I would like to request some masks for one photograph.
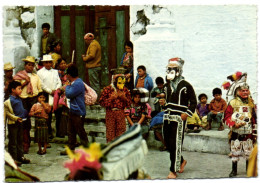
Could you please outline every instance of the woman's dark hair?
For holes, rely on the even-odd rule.
[[[164,84],[164,81],[162,77],[157,77],[155,80],[155,81],[157,85],[160,84]]]
[[[43,23],[42,25],[42,29],[47,28],[49,31],[50,27],[50,24],[48,23]]]
[[[21,86],[21,83],[17,81],[13,81],[9,83],[8,88],[9,93],[12,93],[12,89],[15,89],[19,86]]]
[[[55,64],[55,69],[58,69],[58,67],[62,61],[65,61],[66,63],[66,60],[62,58],[60,58],[56,61],[58,62]]]
[[[123,47],[128,46],[133,49],[133,43],[130,41],[125,41],[124,45],[125,46]]]
[[[143,65],[141,65],[137,67],[137,71],[139,69],[143,69],[141,70],[146,71],[146,67]]]
[[[204,93],[203,93],[199,95],[198,98],[200,101],[202,97],[206,97],[204,98],[208,99],[207,95]]]
[[[59,40],[54,41],[50,46],[50,51],[54,51],[54,49],[58,44],[62,46],[62,41],[58,39]]]

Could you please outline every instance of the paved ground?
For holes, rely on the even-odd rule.
[[[225,155],[214,154],[194,152],[183,151],[184,157],[187,161],[184,173],[178,175],[178,179],[197,179],[213,178],[217,181],[221,181],[228,182],[235,180],[233,179],[229,179],[228,176],[231,170],[231,160]],[[22,165],[21,169],[38,177],[42,181],[63,181],[65,176],[69,171],[63,167],[63,162],[69,158],[66,156],[60,156],[59,154],[63,149],[64,144],[60,143],[51,143],[52,147],[49,149],[47,149],[47,154],[41,156],[36,154],[37,150],[37,144],[32,143],[29,154],[24,155],[31,160],[31,163],[26,165]],[[169,154],[166,152],[161,152],[155,149],[150,149],[146,157],[144,165],[145,168],[150,175],[152,179],[165,179],[169,172]],[[238,165],[238,177],[246,177],[245,162],[242,158]],[[244,180],[244,179],[235,179],[237,183],[238,182]],[[251,182],[257,179],[246,179]],[[227,177],[228,179],[222,179]]]

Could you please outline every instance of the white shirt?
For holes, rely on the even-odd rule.
[[[38,71],[37,73],[40,78],[42,86],[42,90],[50,94],[53,92],[52,91],[52,90],[56,90],[62,86],[62,85],[58,72],[58,70],[54,69],[47,70],[44,66],[43,68]],[[49,104],[52,105],[53,105],[53,97],[50,95],[49,96]]]

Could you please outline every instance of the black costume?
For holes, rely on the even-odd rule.
[[[164,123],[163,130],[164,138],[166,145],[167,149],[170,153],[171,166],[170,169],[171,172],[175,172],[180,170],[180,167],[184,159],[181,153],[182,151],[182,147],[184,136],[184,132],[186,121],[182,121],[181,116],[182,113],[186,113],[187,115],[191,117],[195,111],[197,104],[197,102],[194,90],[191,84],[186,81],[180,76],[171,81],[168,81],[165,86],[166,100],[167,104],[164,116]],[[172,86],[174,82],[178,82],[175,83],[176,89]]]

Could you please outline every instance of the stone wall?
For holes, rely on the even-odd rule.
[[[159,39],[165,36],[159,28],[154,36],[158,40],[153,44],[148,44],[144,49],[140,50],[134,49],[135,68],[139,65],[143,64],[144,60],[148,60],[146,65],[148,74],[152,74],[154,80],[158,75],[165,76],[165,67],[168,60],[164,58],[181,57],[185,60],[183,76],[194,86],[197,95],[203,92],[209,96],[209,102],[212,98],[212,89],[216,87],[221,87],[222,83],[227,80],[226,77],[238,71],[248,72],[248,80],[253,98],[256,102],[257,96],[257,41],[256,37],[257,33],[256,27],[257,19],[257,7],[252,5],[234,5],[202,6],[198,5],[194,6],[184,6],[186,5],[170,6],[134,5],[130,7],[130,36],[136,48],[146,40],[141,38],[146,36],[149,25],[157,25],[165,16],[161,14],[162,10],[169,11],[168,19],[171,19],[175,30],[176,40],[184,40],[179,42],[181,45],[177,45],[181,51],[178,52],[174,51],[175,47],[164,44],[164,40]],[[150,56],[151,54],[155,55],[155,51],[158,58],[161,57],[162,59],[153,60]],[[226,91],[222,90],[224,99]],[[167,55],[162,55],[166,52],[171,53]],[[156,51],[161,49],[161,53]]]
[[[53,30],[54,18],[53,6],[3,6],[3,49],[4,51],[3,58],[4,63],[11,62],[15,67],[15,73],[23,69],[25,63],[20,60],[29,55],[36,57],[39,57],[40,39],[42,33],[41,24],[45,22],[50,23],[51,27],[51,31]]]

